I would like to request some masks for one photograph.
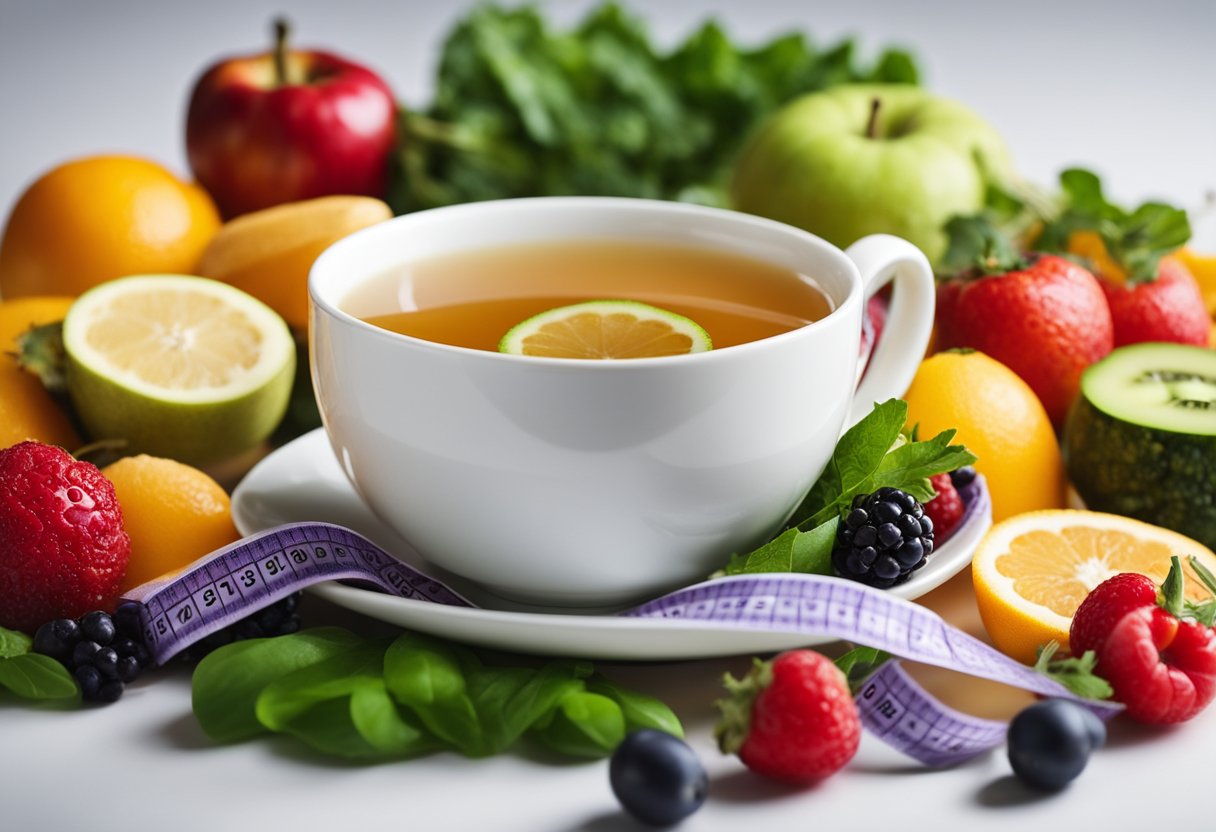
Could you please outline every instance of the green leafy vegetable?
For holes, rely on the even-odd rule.
[[[826,467],[780,535],[749,553],[734,555],[723,570],[725,575],[777,572],[800,572],[831,575],[831,554],[839,522],[857,496],[871,493],[882,486],[902,489],[921,501],[930,500],[935,494],[928,477],[973,463],[977,458],[963,446],[951,444],[956,430],[945,430],[929,440],[921,441],[903,436],[902,431],[907,421],[907,403],[901,400],[892,399],[880,404],[841,437]]]
[[[246,739],[269,730],[257,719],[257,701],[262,691],[277,679],[347,651],[361,643],[357,636],[338,628],[319,628],[273,639],[253,639],[231,644],[213,652],[200,661],[194,672],[192,684],[193,711],[204,732],[216,742],[231,742]]]
[[[623,689],[596,675],[588,662],[564,660],[539,662],[498,654],[484,654],[431,637],[407,632],[392,642],[363,640],[343,630],[321,629],[278,638],[239,642],[218,649],[197,666],[194,681],[194,710],[206,733],[219,742],[244,739],[269,730],[289,734],[322,753],[362,760],[415,756],[445,747],[475,758],[501,752],[530,730],[556,750],[583,756],[602,756],[612,751],[626,727],[653,727],[682,736],[680,722],[659,700]]]
[[[1097,234],[1111,259],[1125,272],[1129,284],[1155,280],[1161,258],[1185,244],[1192,234],[1186,211],[1164,203],[1145,202],[1130,212],[1108,201],[1104,194],[1099,176],[1089,171],[1075,168],[1061,172],[1060,181],[1063,197],[1063,209],[1047,222],[1036,242],[1036,248],[1042,251],[1070,254],[1072,237],[1076,232],[1089,231]]]
[[[444,44],[433,101],[425,111],[402,110],[390,201],[397,212],[493,198],[573,194],[634,196],[726,205],[725,185],[732,162],[753,127],[780,105],[801,94],[852,81],[917,83],[917,64],[907,52],[886,50],[871,69],[859,67],[851,40],[820,50],[800,34],[792,32],[750,51],[736,46],[716,22],[709,21],[668,54],[656,50],[642,24],[611,2],[594,9],[572,32],[552,31],[538,8],[479,6],[456,25]]]
[[[32,639],[23,632],[0,627],[0,659],[26,654],[32,649]]]
[[[892,658],[892,654],[876,648],[861,646],[850,650],[836,659],[834,663],[847,678],[851,691],[856,693],[867,678],[883,664]]]
[[[41,654],[27,652],[0,658],[0,686],[25,699],[32,700],[64,700],[79,697],[79,689],[74,679],[64,666],[56,660]]]

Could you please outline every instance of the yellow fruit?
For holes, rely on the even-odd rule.
[[[1072,616],[1084,598],[1101,582],[1121,572],[1139,572],[1160,584],[1168,573],[1171,555],[1178,555],[1185,565],[1187,597],[1201,602],[1208,594],[1187,562],[1187,556],[1194,555],[1210,570],[1216,571],[1216,554],[1193,539],[1165,529],[1121,516],[1088,511],[1056,510],[1023,514],[995,525],[982,540],[973,559],[972,574],[976,600],[985,628],[994,644],[1009,656],[1028,664],[1035,662],[1037,648],[1054,639],[1066,650]]]
[[[708,351],[712,348],[710,337],[702,327],[684,316],[640,302],[623,300],[598,300],[554,308],[533,316],[511,328],[501,339],[498,350],[508,354],[577,359],[624,359],[669,356]]]
[[[1198,284],[1206,306],[1210,315],[1216,317],[1216,255],[1210,255],[1200,254],[1189,248],[1181,248],[1173,255],[1186,266]]]
[[[1068,239],[1068,252],[1086,259],[1095,275],[1099,275],[1118,283],[1125,282],[1127,275],[1123,268],[1116,263],[1110,256],[1102,239],[1097,232],[1086,230],[1072,232]]]
[[[226,282],[258,298],[276,311],[294,328],[306,330],[308,319],[307,278],[313,262],[331,244],[353,232],[390,218],[393,214],[385,203],[374,198],[358,196],[331,196],[280,205],[240,216],[224,224],[203,253],[197,268],[198,274]]]
[[[215,481],[202,471],[170,459],[141,455],[124,458],[101,471],[112,482],[123,513],[124,526],[131,540],[131,552],[122,589],[124,591],[186,566],[201,557],[236,540],[239,536],[231,517],[229,497]]]
[[[127,439],[131,451],[169,457],[193,464],[207,464],[244,452],[268,437],[284,416],[293,380],[296,356],[294,342],[283,320],[264,304],[225,283],[198,277],[175,275],[143,275],[106,282],[81,296],[71,307],[63,329],[69,395],[84,425],[94,439]]]
[[[964,444],[979,457],[974,467],[987,478],[995,522],[1028,511],[1065,506],[1065,477],[1060,450],[1050,422],[1043,407],[1031,389],[1013,371],[983,353],[946,351],[923,360],[905,396],[909,409],[908,425],[919,425],[921,437],[930,437],[948,428],[957,428],[956,441]]]
[[[81,445],[81,440],[62,409],[58,406],[35,376],[19,367],[15,357],[18,336],[32,327],[63,320],[72,301],[69,297],[36,297],[0,302],[0,449],[27,439],[32,439],[74,450]]]
[[[166,169],[148,160],[123,156],[94,156],[68,162],[44,174],[25,191],[11,212],[0,248],[0,296],[6,299],[34,295],[77,295],[104,281],[131,274],[154,272],[193,272],[200,254],[219,226],[219,215],[209,196],[200,187],[181,181]]]

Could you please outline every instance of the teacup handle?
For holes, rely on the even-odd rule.
[[[861,238],[844,252],[858,266],[867,300],[891,279],[895,280],[892,300],[884,329],[871,357],[869,366],[854,395],[846,427],[854,424],[870,412],[874,403],[901,396],[906,392],[928,346],[935,310],[935,285],[933,271],[926,257],[917,247],[893,235],[877,234]]]

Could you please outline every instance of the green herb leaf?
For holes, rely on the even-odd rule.
[[[350,696],[349,711],[352,724],[362,739],[378,753],[390,757],[416,756],[441,747],[439,742],[400,710],[388,692],[382,679],[363,683],[356,687]]]
[[[948,238],[948,245],[940,265],[941,271],[947,275],[975,273],[981,275],[1001,274],[1024,269],[1028,266],[1028,260],[1022,256],[1013,238],[997,222],[989,211],[975,215],[954,217],[948,221],[944,229]]]
[[[31,700],[63,700],[78,697],[79,690],[75,680],[62,664],[48,656],[35,653],[23,653],[0,659],[0,686],[23,698]]]
[[[194,714],[204,732],[216,742],[232,742],[249,738],[267,730],[257,718],[256,706],[260,693],[275,680],[356,647],[363,640],[348,631],[337,628],[317,628],[275,638],[246,640],[221,647],[202,659],[194,671],[192,682],[192,702]]]
[[[893,658],[892,654],[875,648],[862,646],[853,648],[833,661],[846,677],[851,691],[855,693],[869,676],[887,661]]]
[[[570,756],[596,758],[608,756],[626,736],[626,722],[620,705],[609,697],[584,690],[580,690],[568,694],[562,699],[549,720],[535,729],[533,735],[551,749]]]
[[[327,755],[351,759],[373,759],[386,755],[364,737],[355,723],[352,712],[352,697],[345,696],[317,702],[282,725],[279,730],[299,740],[315,750]]]
[[[659,699],[622,688],[602,676],[597,674],[585,682],[588,692],[599,694],[613,700],[620,708],[625,721],[626,733],[645,728],[659,730],[683,738],[684,733],[681,723],[673,711]]]
[[[793,572],[813,574],[831,574],[831,554],[840,520],[839,515],[834,515],[819,525],[805,532],[795,528],[788,529],[776,538],[747,554],[733,556],[724,571],[725,575],[783,572]]]
[[[28,653],[32,647],[32,639],[23,632],[0,627],[0,658],[8,658]]]
[[[589,663],[573,661],[550,661],[538,669],[515,667],[483,667],[471,675],[469,687],[485,736],[485,754],[500,753],[518,740],[533,725],[547,720],[564,697],[583,688],[583,680],[594,671]]]
[[[381,683],[386,645],[380,642],[365,642],[281,676],[266,686],[257,697],[255,711],[258,721],[270,731],[285,731],[287,725],[320,703],[348,697],[361,686]]]
[[[1072,657],[1057,659],[1055,655],[1059,648],[1058,642],[1052,641],[1039,648],[1037,660],[1034,669],[1061,684],[1076,695],[1085,698],[1099,700],[1110,699],[1113,694],[1113,690],[1108,682],[1094,672],[1097,660],[1094,650],[1087,651],[1079,658]]]
[[[429,731],[469,756],[482,756],[487,753],[482,724],[467,686],[466,671],[480,669],[480,661],[470,650],[419,634],[407,632],[395,640],[384,655],[384,676],[387,689],[394,699],[412,711]]]
[[[1175,554],[1171,559],[1171,566],[1163,582],[1158,591],[1158,601],[1160,606],[1175,617],[1180,617],[1184,610],[1184,588],[1185,578],[1179,557]]]
[[[883,458],[873,477],[873,485],[870,491],[883,487],[894,487],[905,491],[922,502],[930,500],[936,495],[928,477],[975,463],[977,457],[961,445],[950,444],[956,433],[956,429],[948,429],[927,440],[907,443],[895,448]]]

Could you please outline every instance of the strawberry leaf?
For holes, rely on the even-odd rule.
[[[1037,660],[1033,669],[1059,683],[1076,695],[1084,698],[1100,700],[1110,699],[1113,695],[1113,690],[1109,683],[1094,672],[1097,661],[1095,650],[1088,650],[1080,657],[1054,658],[1059,646],[1058,642],[1052,641],[1039,648]]]

